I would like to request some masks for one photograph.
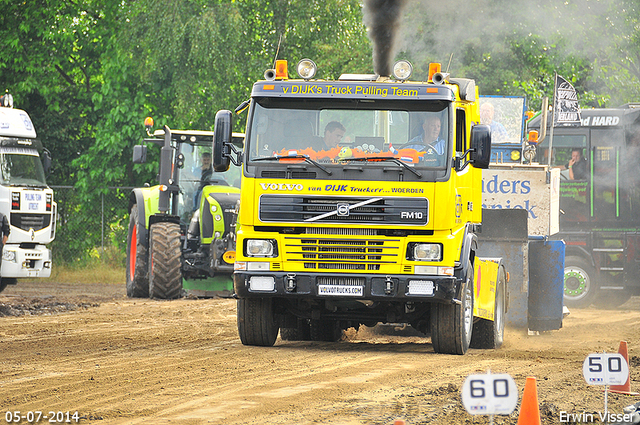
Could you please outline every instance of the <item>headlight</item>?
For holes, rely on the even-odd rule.
[[[15,262],[16,262],[16,253],[15,251],[5,250],[3,251],[3,255],[2,257],[4,261]]]
[[[312,60],[308,59],[302,59],[297,66],[297,71],[300,77],[306,80],[310,79],[314,77],[317,71],[317,66]]]
[[[418,261],[441,261],[442,257],[442,245],[433,243],[415,243],[412,250],[413,260]]]
[[[246,256],[251,257],[275,257],[275,241],[271,240],[253,239],[247,239],[245,246]]]
[[[412,67],[411,63],[405,60],[402,60],[395,63],[393,67],[393,74],[395,78],[402,81],[407,80],[411,76],[412,72]]]

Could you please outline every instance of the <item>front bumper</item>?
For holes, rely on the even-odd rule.
[[[459,285],[456,277],[446,276],[418,275],[344,274],[291,273],[281,272],[235,271],[234,276],[234,287],[236,295],[241,298],[271,297],[313,299],[327,299],[389,301],[414,302],[432,302],[451,303],[457,298]],[[267,284],[254,284],[256,278]],[[269,284],[272,280],[273,289]]]
[[[33,249],[23,249],[18,245],[8,244],[3,247],[3,256],[0,271],[0,276],[6,278],[34,278],[39,277],[43,278],[50,277],[51,273],[51,251],[43,245],[38,245]],[[7,259],[8,255],[12,259]]]

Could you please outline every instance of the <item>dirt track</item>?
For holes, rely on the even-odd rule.
[[[0,424],[7,411],[79,412],[80,423],[105,424],[392,424],[398,418],[409,424],[489,424],[488,417],[467,415],[460,401],[460,390],[466,376],[472,373],[510,373],[522,394],[527,375],[536,377],[543,424],[560,424],[560,412],[593,412],[596,422],[605,405],[601,387],[587,386],[582,376],[582,363],[589,352],[617,352],[621,340],[628,340],[632,390],[640,391],[640,306],[636,297],[615,312],[590,309],[573,310],[561,330],[538,336],[525,336],[522,331],[507,330],[505,346],[499,350],[472,350],[465,356],[434,355],[429,339],[418,337],[405,330],[387,328],[349,330],[344,341],[333,343],[277,341],[275,348],[242,347],[236,332],[235,301],[227,299],[183,299],[170,302],[126,299],[123,286],[21,283],[0,293],[0,314],[19,314],[0,318]],[[609,411],[617,413],[640,398],[609,394]],[[518,409],[509,417],[494,417],[495,424],[516,424]]]

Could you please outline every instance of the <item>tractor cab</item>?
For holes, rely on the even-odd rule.
[[[127,294],[135,297],[174,298],[180,296],[182,289],[188,290],[182,281],[199,280],[223,276],[231,289],[230,275],[233,271],[233,261],[235,257],[235,227],[238,203],[240,198],[240,171],[237,166],[223,172],[216,172],[211,165],[213,132],[196,130],[173,130],[166,126],[152,133],[153,120],[146,119],[147,137],[142,144],[134,146],[133,162],[139,164],[147,161],[147,145],[156,144],[160,146],[157,185],[133,189],[130,198],[130,219],[128,243],[128,255]],[[153,261],[154,246],[157,258],[167,251],[168,241],[176,247],[172,251],[177,254],[160,261]],[[242,144],[245,135],[233,134],[232,143]]]

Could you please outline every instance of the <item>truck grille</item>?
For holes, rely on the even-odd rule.
[[[262,222],[331,223],[379,225],[427,225],[428,213],[428,202],[426,198],[403,198],[391,197],[365,198],[309,196],[261,195],[259,206],[259,217]]]
[[[11,226],[18,228],[22,230],[27,231],[30,229],[34,229],[36,231],[40,230],[49,226],[51,219],[51,214],[39,214],[17,213],[11,213],[10,218],[10,222]]]
[[[317,283],[320,285],[336,285],[357,286],[364,286],[366,282],[365,278],[341,277],[327,277],[321,276],[317,278]]]
[[[315,237],[304,235],[300,236],[285,237],[285,254],[288,261],[304,263],[304,269],[367,271],[378,271],[384,264],[395,264],[399,262],[399,239],[385,239],[375,240]]]

